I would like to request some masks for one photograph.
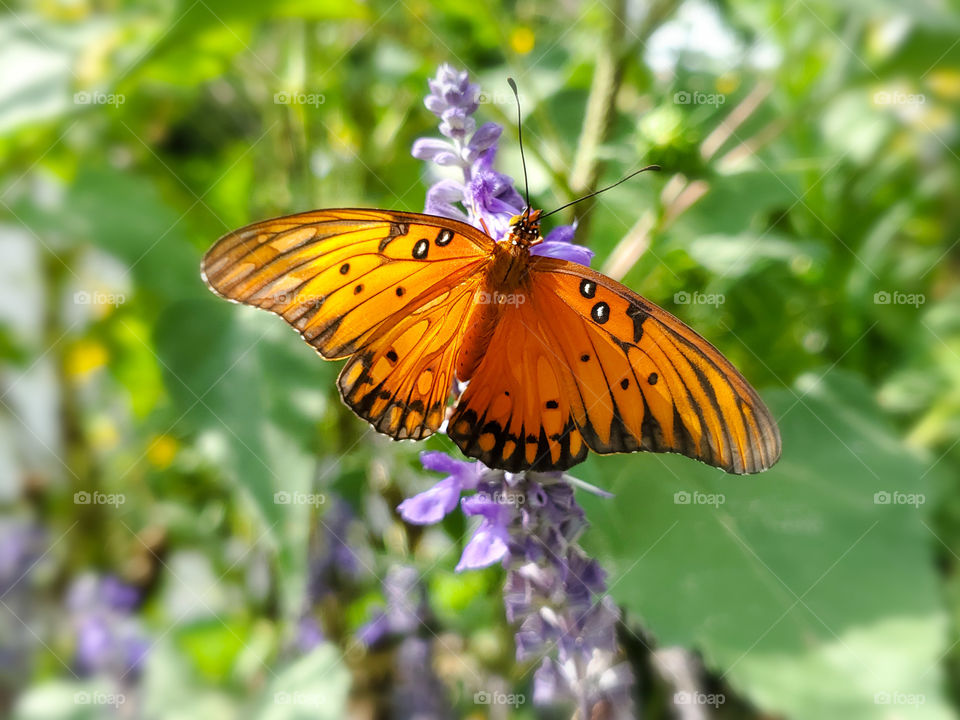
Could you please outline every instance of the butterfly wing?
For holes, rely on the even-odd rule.
[[[204,257],[202,265],[204,279],[213,291],[226,298],[269,310],[288,321],[325,359],[351,357],[337,381],[345,402],[382,432],[398,438],[426,436],[439,427],[452,381],[454,349],[463,330],[463,314],[458,312],[473,293],[483,266],[488,262],[494,241],[473,227],[457,221],[422,214],[355,209],[312,211],[253,224],[222,237]]]
[[[589,449],[574,419],[577,388],[573,375],[561,358],[561,352],[548,325],[556,322],[565,323],[566,319],[543,315],[530,300],[531,292],[515,292],[516,303],[504,306],[482,358],[466,389],[458,400],[447,427],[447,433],[466,455],[480,459],[487,466],[512,471],[565,469],[585,459]]]
[[[535,416],[526,407],[563,415],[551,430],[562,425],[571,435],[571,451],[582,441],[597,453],[638,451],[677,452],[737,474],[759,472],[772,466],[780,456],[781,442],[776,423],[760,398],[740,374],[713,346],[676,318],[620,284],[582,265],[540,256],[531,260],[527,304],[506,310],[485,357],[450,421],[451,435],[464,451],[494,466],[512,469],[562,470],[583,458],[583,452],[564,452],[562,433],[551,444],[549,431],[546,446],[532,454],[533,462],[507,453],[517,418],[523,416],[525,429]],[[542,367],[549,363],[548,388],[536,384],[516,385],[493,358],[509,353],[536,359]],[[497,384],[519,398],[513,404],[485,405],[498,390],[482,385]],[[517,340],[506,327],[525,326],[531,336],[513,347],[504,343]],[[485,432],[495,440],[485,452],[480,444]]]

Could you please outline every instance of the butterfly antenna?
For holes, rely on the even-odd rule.
[[[540,218],[542,219],[547,217],[580,202],[586,200],[609,190],[617,186],[639,174],[646,171],[658,171],[662,168],[657,165],[648,165],[626,176],[620,180],[608,186],[590,193],[584,196],[565,204],[560,207],[541,215]]]
[[[522,122],[519,97],[517,86],[513,78],[508,77],[507,81],[515,96],[518,120],[517,126],[518,132],[518,140],[519,144],[524,177],[524,181],[526,201],[526,212],[529,212],[531,207],[530,201],[528,180],[522,138]]]

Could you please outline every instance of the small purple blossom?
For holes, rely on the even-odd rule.
[[[397,565],[390,568],[382,584],[386,600],[386,609],[377,611],[372,619],[361,628],[358,634],[361,641],[368,646],[375,646],[388,637],[400,637],[414,634],[427,619],[428,611],[425,593],[417,570],[413,567]]]
[[[475,489],[483,466],[478,462],[463,461],[452,458],[444,453],[435,451],[425,451],[420,456],[422,465],[428,470],[448,473],[445,478],[428,490],[404,501],[397,508],[404,520],[412,524],[435,524],[457,507],[462,491]]]
[[[314,617],[308,614],[304,614],[298,621],[295,642],[297,649],[303,653],[308,653],[320,645],[326,640],[325,635],[320,625]]]
[[[150,646],[149,637],[133,613],[140,601],[139,591],[112,576],[86,574],[76,579],[68,591],[66,604],[70,612],[75,634],[75,662],[80,673],[88,675],[107,673],[121,679],[139,674]]]
[[[453,717],[443,684],[433,669],[433,654],[432,633],[425,632],[432,621],[420,573],[411,566],[393,565],[382,582],[387,607],[379,611],[358,632],[358,640],[368,647],[375,647],[388,642],[396,643],[395,664],[396,682],[392,696],[395,717],[414,718],[435,718],[439,720]]]

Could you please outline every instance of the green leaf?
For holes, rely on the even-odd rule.
[[[278,673],[263,695],[257,717],[261,720],[339,720],[346,716],[346,701],[350,683],[350,673],[341,661],[342,652],[334,645],[322,645]]]
[[[783,433],[784,457],[772,470],[758,476],[734,477],[677,456],[627,456],[594,460],[579,475],[617,494],[615,501],[587,497],[584,502],[593,525],[586,539],[608,569],[611,593],[666,645],[679,644],[700,649],[708,665],[764,710],[797,718],[885,718],[893,710],[917,718],[948,717],[937,663],[944,650],[945,616],[939,600],[930,544],[937,542],[925,519],[933,481],[926,468],[883,423],[867,388],[854,376],[833,371],[818,382],[807,380],[795,391],[773,392],[768,400]],[[898,501],[925,501],[917,506]]]

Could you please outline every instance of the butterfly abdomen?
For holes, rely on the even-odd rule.
[[[457,357],[455,373],[458,380],[465,383],[471,378],[479,365],[496,327],[500,314],[501,306],[496,302],[497,294],[484,290],[478,290],[474,296],[473,305],[466,323],[466,330],[461,342],[461,348]]]
[[[528,299],[526,277],[529,264],[529,252],[524,248],[501,241],[495,248],[491,259],[485,271],[484,281],[474,295],[472,304],[466,323],[466,329],[457,359],[455,372],[458,380],[465,382],[471,378],[478,367],[493,335],[505,307],[522,304]]]

